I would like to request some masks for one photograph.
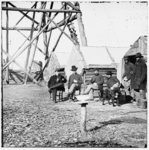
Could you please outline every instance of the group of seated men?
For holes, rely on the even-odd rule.
[[[68,83],[68,92],[66,97],[69,99],[74,100],[74,94],[76,90],[79,90],[81,94],[86,95],[91,95],[91,98],[93,98],[93,91],[95,90],[99,90],[100,92],[100,97],[104,99],[108,98],[110,94],[113,99],[116,92],[119,92],[119,88],[120,84],[119,80],[115,77],[112,76],[112,72],[110,71],[109,70],[106,74],[107,76],[107,80],[106,84],[107,86],[105,90],[103,92],[104,77],[100,74],[99,74],[98,70],[95,70],[94,75],[91,79],[89,84],[85,90],[83,91],[81,91],[81,86],[83,83],[82,77],[81,75],[77,73],[77,67],[73,65],[71,69],[72,73],[69,78]],[[61,76],[61,69],[56,69],[55,74],[56,75],[51,76],[50,81],[49,79],[48,84],[49,92],[52,93],[53,101],[56,102],[57,91],[60,90],[65,91],[64,84],[65,82],[66,84],[67,80],[62,74]],[[103,94],[105,93],[106,95]]]

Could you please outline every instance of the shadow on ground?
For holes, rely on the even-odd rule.
[[[145,119],[133,117],[128,117],[130,118],[126,117],[120,117],[122,118],[118,118],[107,121],[101,122],[98,123],[102,125],[100,126],[95,126],[95,127],[88,130],[89,131],[95,131],[100,129],[104,127],[109,125],[113,125],[125,123],[134,124],[146,124],[147,122]]]
[[[71,143],[65,143],[61,146],[64,147],[84,147],[89,148],[93,147],[104,148],[132,148],[132,146],[127,145],[123,145],[116,143],[114,143],[110,141],[103,143],[99,142],[101,143],[94,141],[77,141],[79,142]]]

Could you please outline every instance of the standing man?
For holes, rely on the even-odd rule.
[[[58,68],[57,70],[56,68],[55,75],[51,76],[51,77],[48,82],[49,93],[53,92],[52,93],[53,100],[56,104],[57,101],[56,100],[57,92],[58,90],[63,91],[65,91],[64,84],[65,83],[67,82],[66,78],[60,74],[61,70],[61,69]]]
[[[128,56],[124,56],[125,65],[124,68],[124,73],[122,77],[123,81],[124,81],[123,84],[125,89],[126,95],[130,95],[131,88],[130,84],[131,86],[131,82],[135,69],[135,68],[134,64],[130,62]]]
[[[74,64],[71,69],[72,72],[74,72],[70,75],[68,83],[68,97],[71,99],[73,99],[73,96],[76,90],[81,90],[81,85],[83,82],[81,75],[80,76],[77,72],[77,68]]]
[[[99,89],[101,94],[101,98],[103,95],[103,89],[104,77],[103,76],[99,74],[98,70],[95,70],[94,74],[96,74],[91,78],[90,83],[92,84],[88,85],[88,86],[84,93],[84,94],[88,94],[89,92],[93,97],[93,90],[95,89]]]
[[[137,105],[139,105],[139,100],[141,99],[145,99],[146,97],[146,91],[145,93],[147,82],[147,66],[144,59],[143,60],[143,55],[142,57],[141,53],[137,53],[136,56],[135,71],[133,78],[132,83],[131,85],[134,93],[133,93],[136,99]]]

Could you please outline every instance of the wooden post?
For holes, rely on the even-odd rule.
[[[26,64],[25,64],[25,68],[27,72],[27,67],[28,67],[29,57],[30,56],[31,44],[28,49],[28,48],[27,57],[26,57]],[[32,37],[33,37],[33,32],[35,31],[33,29],[34,28],[34,21],[32,21],[32,29],[30,34],[30,42],[32,40]],[[25,75],[25,82],[24,83],[26,84],[27,81],[27,77],[26,77],[27,75]],[[35,12],[33,12],[33,20],[35,19]],[[35,8],[36,8],[36,5],[35,5]],[[37,3],[36,3],[37,4]]]
[[[83,102],[82,104],[81,102],[81,119],[80,124],[81,122],[80,126],[81,124],[81,131],[83,135],[86,131],[86,126],[87,112],[87,108],[86,107],[88,103],[87,102]]]
[[[30,75],[31,69],[35,55],[36,51],[39,38],[39,35],[36,39],[36,41],[33,53],[31,60],[31,61],[28,72]],[[44,13],[42,13],[41,18],[40,24],[39,27],[38,32],[39,34],[42,26],[42,23],[44,15]],[[46,5],[44,5],[46,4],[41,2],[41,8],[44,9]],[[28,75],[26,75],[25,82],[26,84],[28,77]]]
[[[82,14],[81,13],[77,13],[77,20],[79,29],[81,42],[83,46],[87,46],[87,40],[84,29],[84,25],[82,19],[82,15],[81,17]],[[77,5],[78,9],[80,7],[78,2]]]
[[[6,34],[6,51],[9,55],[9,32],[8,28],[9,24],[9,18],[8,9],[6,12],[6,29],[7,27]],[[6,78],[5,79],[7,84],[9,84],[9,67],[7,67],[6,70]],[[7,64],[9,62],[9,58],[7,56],[6,61]],[[8,3],[6,1],[6,7],[8,7]]]

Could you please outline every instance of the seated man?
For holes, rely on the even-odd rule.
[[[84,94],[88,94],[92,95],[93,98],[93,90],[95,89],[99,89],[101,94],[101,98],[103,95],[103,89],[104,77],[103,76],[99,74],[98,70],[95,70],[94,74],[95,72],[95,75],[91,78],[90,83],[92,84],[88,85],[88,86],[84,93]]]
[[[113,72],[109,71],[105,74],[107,75],[107,80],[106,85],[107,83],[107,88],[105,89],[104,94],[103,104],[104,106],[104,101],[107,97],[109,101],[110,97],[112,99],[113,107],[114,105],[114,101],[116,97],[117,100],[117,105],[119,105],[119,99],[118,98],[120,94],[120,90],[119,86],[120,88],[120,83],[118,79],[116,78],[118,77],[114,77],[113,78],[112,73]]]
[[[53,100],[56,104],[56,100],[57,92],[58,90],[63,91],[65,91],[64,84],[65,82],[66,84],[66,80],[67,81],[65,77],[60,74],[61,70],[62,69],[56,69],[55,74],[56,75],[51,76],[51,77],[48,82],[49,93],[51,93],[52,91]]]
[[[81,85],[83,82],[81,75],[80,76],[77,72],[77,67],[76,66],[72,66],[71,71],[74,72],[70,75],[68,83],[68,97],[73,100],[73,96],[76,90],[81,90]]]

